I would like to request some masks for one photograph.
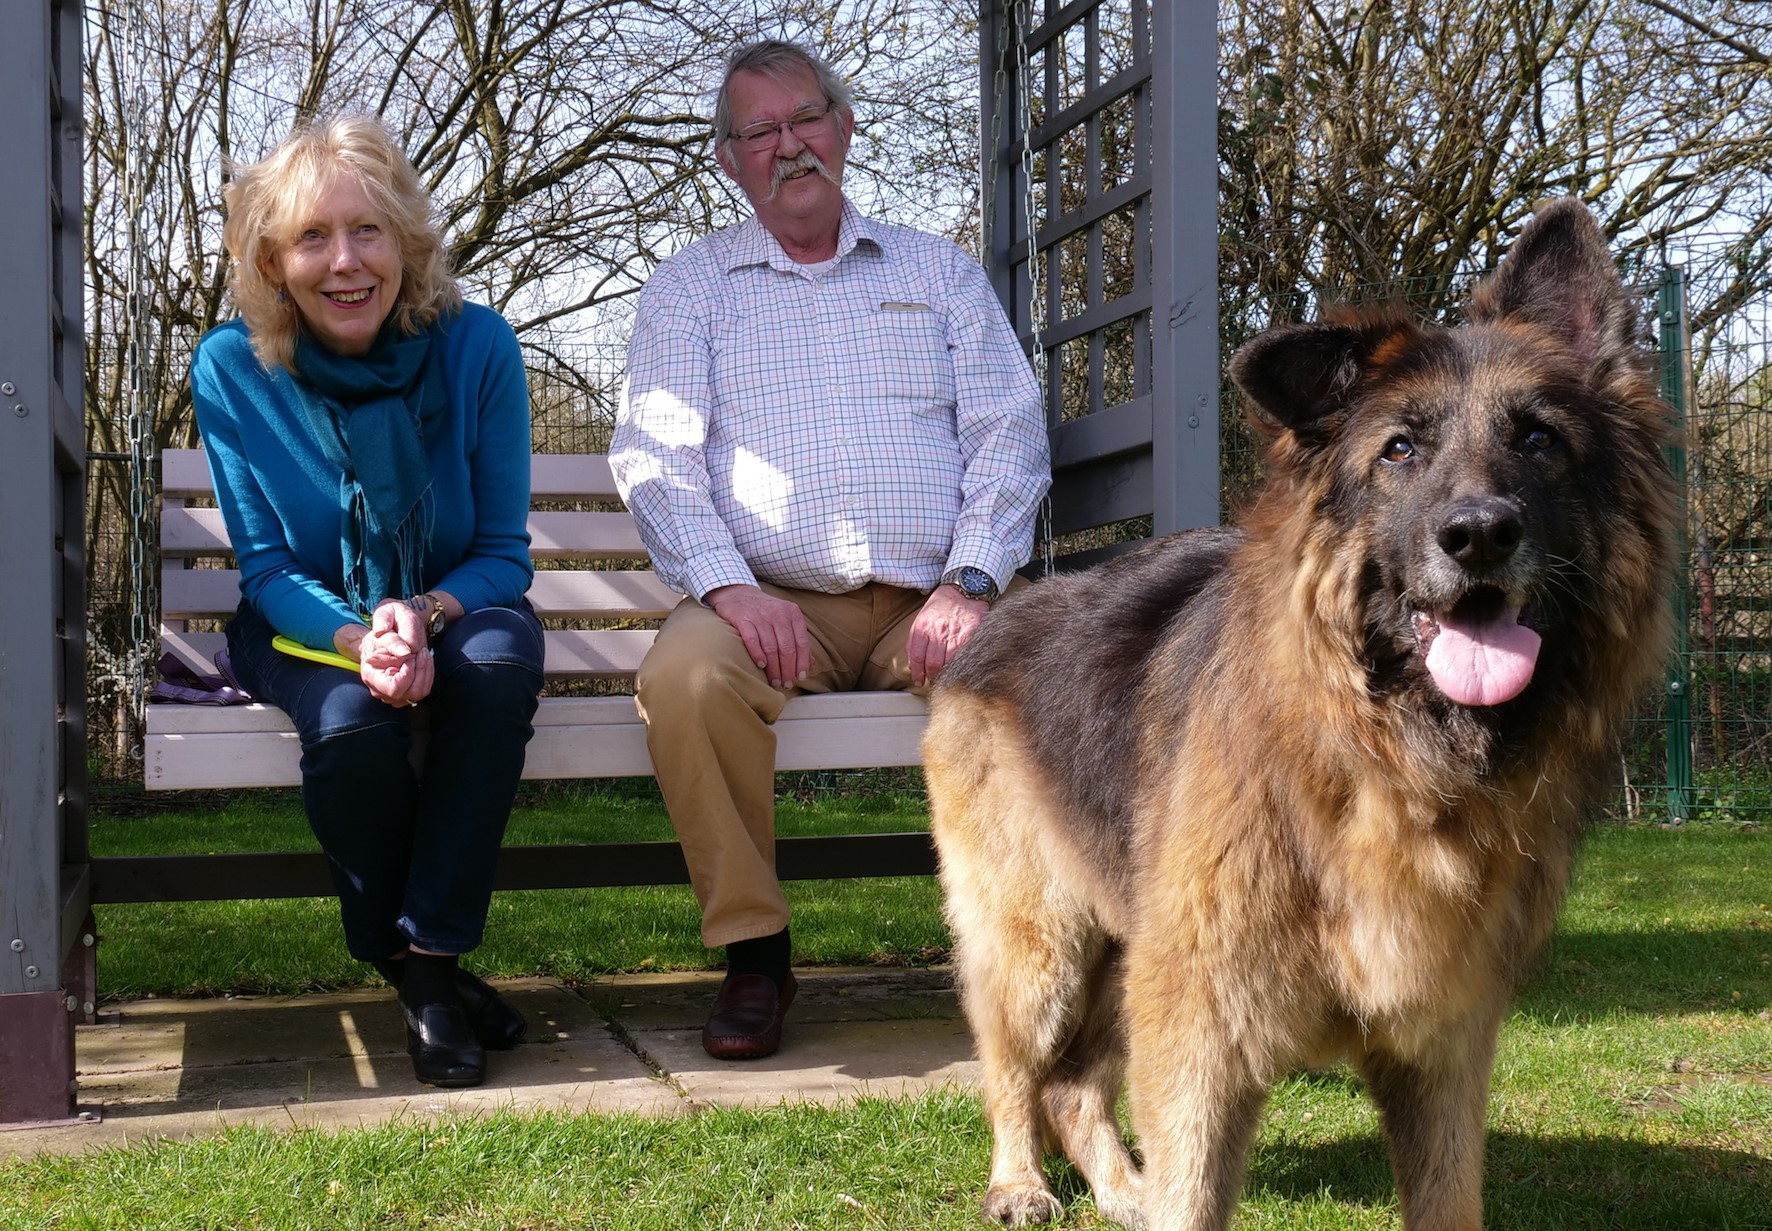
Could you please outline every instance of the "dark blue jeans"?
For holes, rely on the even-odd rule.
[[[499,850],[524,761],[543,675],[543,636],[530,607],[480,609],[450,624],[436,643],[434,690],[416,709],[428,712],[430,735],[422,772],[414,772],[411,757],[413,709],[392,707],[373,697],[353,672],[284,654],[271,646],[272,627],[243,603],[226,629],[234,672],[255,697],[288,713],[300,737],[303,802],[309,822],[332,867],[349,952],[361,961],[384,959],[411,945],[434,952],[463,953],[482,940]]]

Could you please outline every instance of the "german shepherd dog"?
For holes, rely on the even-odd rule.
[[[1595,221],[1577,201],[1541,207],[1454,330],[1352,312],[1264,333],[1235,354],[1230,370],[1266,443],[1267,478],[1238,529],[1184,532],[1151,542],[1091,571],[1044,580],[1000,604],[938,681],[924,747],[935,837],[964,1004],[981,1060],[994,1145],[985,1218],[1017,1226],[1061,1213],[1042,1172],[1043,1144],[1062,1149],[1088,1181],[1103,1216],[1156,1231],[1219,1231],[1230,1221],[1268,1088],[1289,1069],[1351,1059],[1379,1107],[1409,1231],[1479,1229],[1486,1100],[1497,1034],[1512,990],[1553,929],[1585,810],[1604,790],[1618,728],[1664,659],[1677,497],[1660,452],[1669,428],[1634,337],[1634,314]],[[1115,1111],[1124,1078],[1143,1167],[1127,1151]]]

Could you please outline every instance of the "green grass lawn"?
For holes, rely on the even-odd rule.
[[[339,1133],[242,1128],[203,1142],[109,1148],[77,1157],[0,1164],[0,1228],[388,1228],[609,1229],[974,1228],[990,1144],[976,1098],[950,1092],[833,1110],[804,1106],[716,1112],[656,1121],[621,1116],[503,1115],[435,1124],[410,1122]],[[1762,829],[1710,825],[1675,830],[1603,828],[1590,835],[1557,937],[1519,998],[1503,1033],[1490,1109],[1486,1202],[1488,1228],[1772,1231],[1772,838]],[[102,915],[101,980],[107,992],[330,987],[364,980],[364,971],[343,957],[331,901],[108,908]],[[1394,1189],[1371,1105],[1346,1071],[1291,1077],[1273,1093],[1237,1228],[1399,1228]],[[575,979],[615,969],[704,965],[687,889],[501,894],[479,967],[500,973],[547,972]],[[947,945],[931,881],[809,882],[791,886],[799,960],[850,963],[939,959]],[[204,818],[152,817],[103,822],[94,835],[99,852],[307,845],[298,815],[274,803],[229,813],[225,836]],[[664,836],[656,805],[632,793],[544,798],[513,821],[512,841]],[[915,796],[826,799],[783,807],[783,832],[805,832],[825,823],[896,830],[921,821]],[[1054,1165],[1069,1227],[1102,1227],[1073,1173]]]

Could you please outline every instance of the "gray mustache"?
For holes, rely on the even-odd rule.
[[[790,160],[777,160],[773,167],[771,187],[766,201],[772,201],[777,194],[781,185],[789,175],[803,169],[808,169],[814,171],[834,187],[840,186],[838,179],[810,149],[803,149],[800,154]]]

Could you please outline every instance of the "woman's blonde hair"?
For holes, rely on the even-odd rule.
[[[291,369],[301,321],[294,300],[284,295],[275,275],[277,253],[297,238],[338,173],[351,175],[387,221],[402,267],[402,286],[389,316],[405,334],[415,334],[461,305],[462,295],[450,271],[441,235],[432,221],[430,198],[406,154],[382,122],[363,115],[338,115],[305,121],[258,163],[234,167],[232,181],[222,190],[225,213],[223,241],[231,260],[230,286],[236,307],[248,330],[254,350],[265,367]]]

